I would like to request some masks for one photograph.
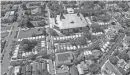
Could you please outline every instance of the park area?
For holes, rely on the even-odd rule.
[[[21,30],[19,33],[19,34],[18,38],[21,39],[22,38],[33,37],[33,36],[42,34],[42,33],[44,29],[42,28],[38,29],[40,28],[32,28],[34,29],[29,29],[25,31],[26,30]]]

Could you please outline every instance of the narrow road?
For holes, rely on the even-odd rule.
[[[47,50],[48,54],[55,53],[55,52],[52,46],[53,46],[53,39],[52,38],[54,37],[49,34],[48,38],[46,38],[50,41],[47,42],[48,49]],[[49,28],[51,26],[50,21],[50,11],[46,3],[46,9],[48,12],[47,11],[48,17],[48,22]],[[56,73],[55,67],[54,63],[55,65],[55,61],[54,60],[52,66],[53,64],[53,71],[55,71],[51,74],[55,75],[53,74]]]
[[[8,70],[8,68],[10,64],[10,59],[8,59],[10,50],[12,48],[10,48],[13,40],[16,34],[16,33],[15,29],[19,28],[16,26],[18,25],[15,21],[12,25],[12,32],[11,30],[12,34],[6,38],[7,42],[6,45],[7,43],[7,47],[5,47],[5,52],[3,58],[1,69],[1,74],[3,75],[5,71],[6,73]]]

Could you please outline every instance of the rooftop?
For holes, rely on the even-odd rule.
[[[78,16],[76,15],[78,14],[66,14],[64,15],[65,19],[60,19],[60,15],[57,15],[57,19],[58,27],[61,29],[66,29],[73,28],[84,27],[88,24],[87,23],[82,15],[80,13],[80,17]]]

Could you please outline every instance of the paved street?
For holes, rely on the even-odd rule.
[[[6,42],[7,46],[8,47],[5,47],[4,51],[5,49],[5,51],[2,63],[1,72],[2,75],[4,75],[2,74],[8,70],[8,67],[10,63],[10,59],[8,59],[9,54],[11,47],[10,49],[12,41],[14,38],[16,34],[16,30],[14,29],[18,29],[17,25],[18,25],[15,21],[12,25],[13,29],[12,30],[12,34],[9,36],[8,36],[6,40],[7,40],[7,44]],[[13,28],[13,26],[14,26],[14,27]]]
[[[53,44],[53,38],[52,40],[53,36],[49,35],[48,38],[49,42],[48,40],[47,43],[48,49],[47,50],[48,54],[55,53],[54,49],[52,48]],[[48,24],[50,27],[50,12],[48,7],[46,3],[46,9],[48,12],[47,11],[48,17]],[[53,72],[54,70],[53,74],[56,73],[55,67],[54,63],[55,65],[55,61],[54,60],[52,66],[53,64]]]

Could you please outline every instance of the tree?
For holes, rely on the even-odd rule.
[[[100,66],[99,68],[98,64],[94,63],[89,66],[89,71],[93,74],[97,74],[100,70]]]
[[[22,2],[21,6],[23,10],[26,10],[27,9],[26,4],[26,2]]]
[[[96,27],[92,29],[92,32],[96,33],[97,32],[104,32],[103,28],[99,27]]]
[[[45,29],[43,29],[42,34],[43,35],[48,36],[48,35]]]
[[[119,54],[119,50],[115,50],[113,54],[113,56],[117,56]]]
[[[36,37],[36,34],[34,33],[32,33],[32,37]]]
[[[10,51],[9,53],[9,57],[12,57],[13,55],[13,51]]]
[[[27,39],[23,39],[20,43],[21,45],[28,44],[31,42]]]
[[[93,36],[89,33],[84,33],[83,36],[87,38],[89,40],[91,40],[91,36]]]
[[[49,55],[49,59],[52,59],[50,60],[55,61],[55,57],[56,58],[54,53],[53,53]]]
[[[41,70],[41,75],[52,75],[46,70],[42,71]]]
[[[87,39],[84,37],[80,37],[76,39],[77,46],[78,45],[86,45],[87,43]]]
[[[26,52],[32,51],[29,49],[29,45],[28,44],[24,44],[22,47],[22,51],[23,50]]]
[[[32,23],[31,24],[30,19],[27,15],[27,17],[22,17],[19,23],[19,27],[24,28],[28,27],[29,28],[34,27]]]
[[[80,54],[82,50],[81,49],[77,49],[75,53],[75,57],[78,57]]]
[[[47,25],[45,21],[41,20],[43,21],[38,22],[38,26],[43,26]]]
[[[84,33],[89,33],[90,28],[91,27],[87,26],[83,28],[82,31]]]
[[[65,19],[65,18],[62,12],[60,15],[60,20]]]
[[[126,53],[119,53],[118,56],[120,59],[123,59],[127,62],[129,59],[129,55]]]
[[[120,33],[124,33],[126,32],[122,29],[119,29],[118,32]]]
[[[104,22],[108,22],[110,19],[110,15],[105,15],[103,16],[99,16],[100,20]]]
[[[52,30],[54,29],[48,28],[45,30],[47,31],[49,35],[55,36],[59,35],[55,32],[57,31]]]
[[[9,75],[6,73],[2,74],[5,75]]]
[[[99,20],[95,15],[93,18],[92,16],[92,20],[96,22]]]
[[[128,36],[130,36],[130,31],[127,31],[124,33]]]
[[[37,55],[31,54],[27,57],[30,59],[34,61],[35,60]]]
[[[76,57],[73,61],[73,64],[77,64],[76,65],[80,63],[82,61],[84,61],[84,56],[80,56]]]
[[[1,17],[4,17],[6,12],[7,11],[1,11]]]
[[[31,10],[25,10],[24,14],[27,15],[31,15]]]
[[[14,4],[8,4],[6,8],[6,10],[8,10],[12,9],[13,5]]]
[[[18,61],[11,61],[10,64],[12,66],[17,66],[22,64],[24,62],[20,60],[16,60]]]
[[[34,40],[30,41],[27,39],[23,39],[20,44],[21,49],[26,52],[32,51],[33,48],[37,45],[37,41]]]
[[[111,56],[110,55],[109,60],[113,65],[116,65],[119,59],[115,56]]]
[[[38,44],[36,40],[31,40],[30,43],[35,46],[36,45]]]
[[[94,55],[89,55],[88,59],[92,61],[96,62],[96,59]]]
[[[71,39],[69,40],[71,45],[76,46],[77,46],[75,39]]]

